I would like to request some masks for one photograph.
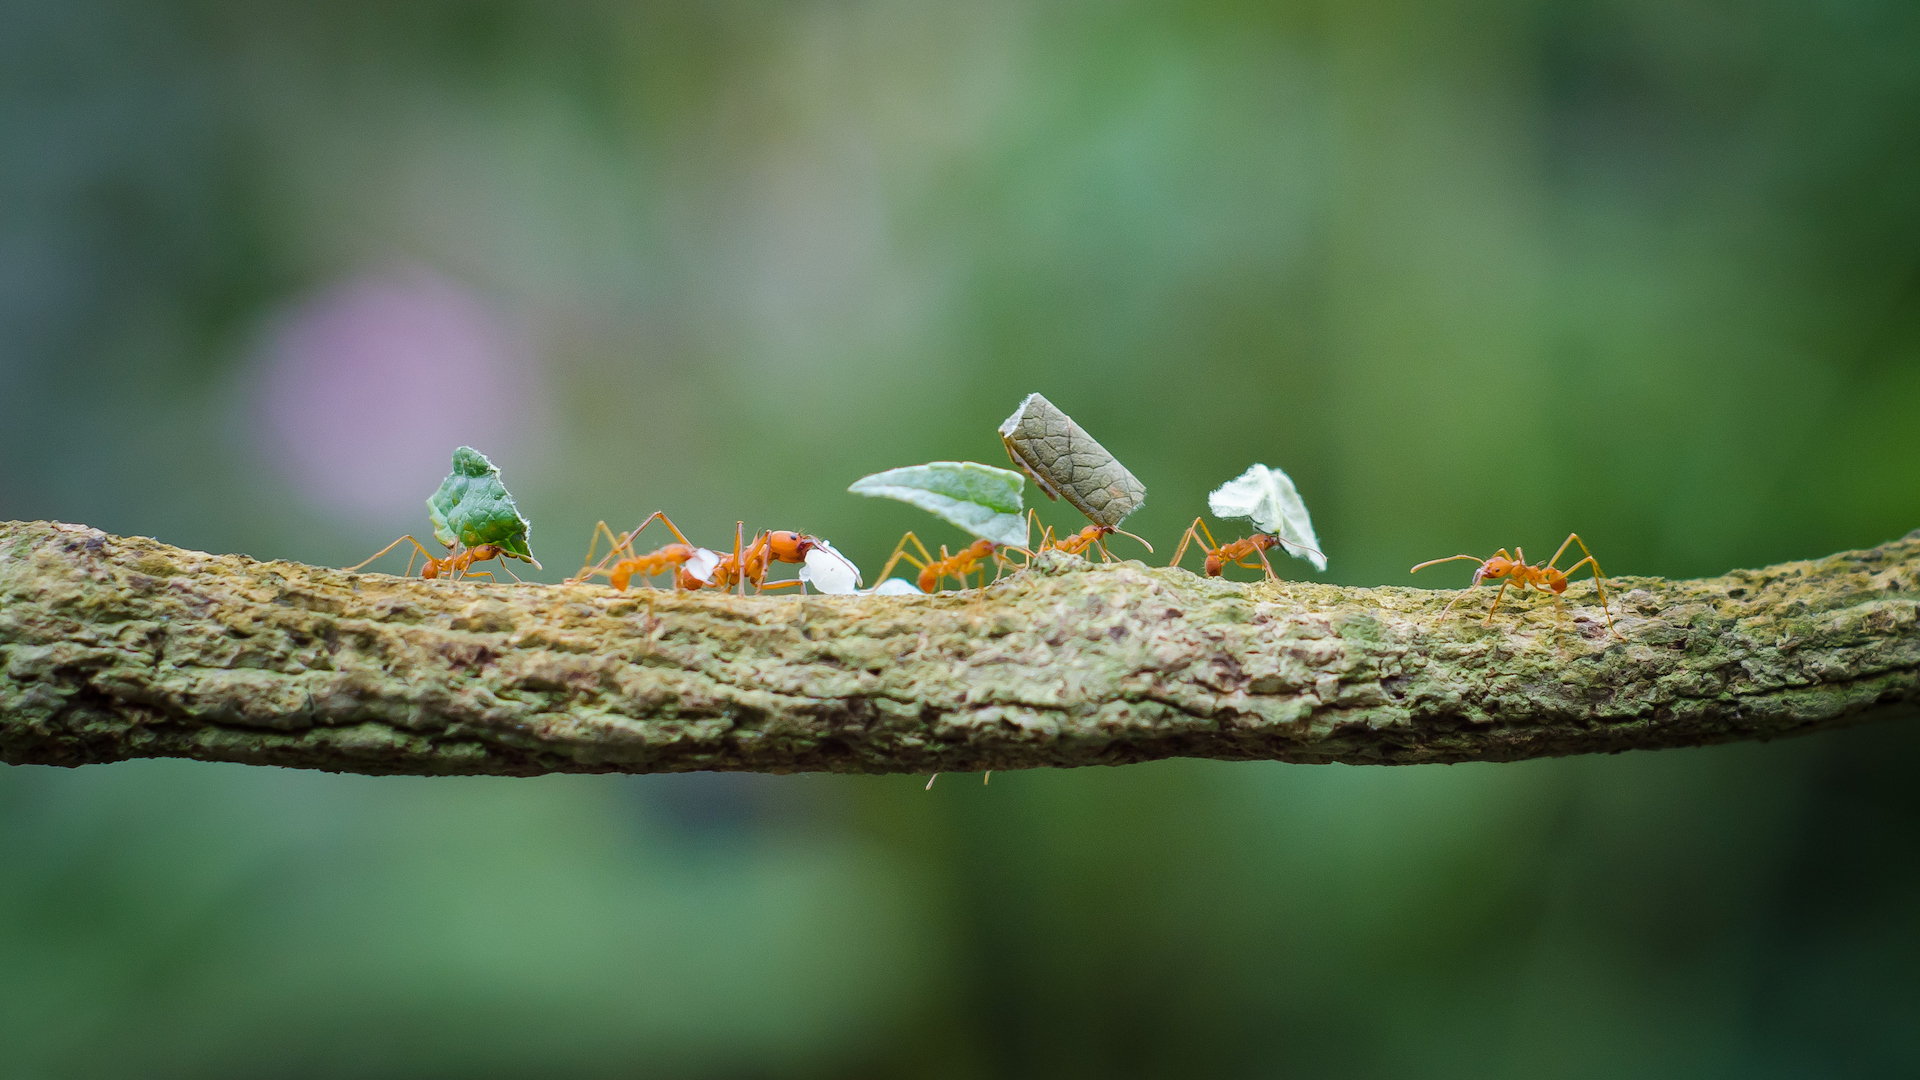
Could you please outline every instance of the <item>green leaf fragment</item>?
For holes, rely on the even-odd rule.
[[[452,470],[435,494],[426,501],[435,537],[450,549],[457,543],[471,549],[487,543],[498,546],[504,554],[540,566],[530,553],[530,523],[521,514],[500,479],[500,470],[484,455],[470,447],[462,446],[453,453]]]
[[[1019,472],[976,463],[947,461],[893,469],[863,477],[850,486],[849,492],[895,499],[924,509],[974,535],[1004,546],[1023,546],[1029,538],[1023,503],[1024,475]]]

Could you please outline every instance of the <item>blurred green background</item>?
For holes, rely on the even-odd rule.
[[[1258,460],[1290,471],[1312,509],[1338,584],[1404,583],[1414,561],[1523,543],[1540,554],[1577,528],[1610,573],[1693,576],[1876,544],[1920,524],[1920,10],[1908,0],[1636,0],[1229,3],[215,2],[4,0],[0,42],[0,519],[58,518],[199,548],[343,565],[412,530],[459,442],[487,450],[530,518],[549,582],[573,569],[593,523],[665,509],[699,541],[730,536],[734,520],[824,534],[871,572],[903,530],[962,540],[912,509],[844,493],[864,472],[940,458],[1004,462],[993,429],[1030,390],[1045,392],[1126,461],[1151,492],[1129,527],[1170,544],[1216,486]],[[0,1071],[9,1077],[1063,1076],[1872,1077],[1920,1074],[1916,725],[1899,722],[1784,743],[1510,765],[1388,769],[1187,762],[994,778],[677,776],[462,780],[367,779],[176,762],[0,770]]]

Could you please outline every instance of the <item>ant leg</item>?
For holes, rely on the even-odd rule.
[[[615,559],[624,547],[631,554],[630,544],[633,533],[629,533],[624,540],[615,535],[605,521],[601,520],[597,523],[594,531],[590,538],[589,550],[584,558],[581,571],[567,581],[571,583],[579,583],[588,580],[592,573],[605,571],[607,560]],[[601,535],[607,536],[610,547],[608,555],[602,558],[597,565],[594,561],[594,555]]]
[[[1200,517],[1196,517],[1181,538],[1169,567],[1178,566],[1190,541],[1199,545],[1206,551],[1216,550],[1217,546]],[[1201,532],[1206,533],[1206,540],[1201,542],[1200,537]]]
[[[1569,568],[1565,573],[1568,577],[1583,565],[1590,565],[1595,576],[1596,590],[1600,597],[1607,620],[1610,632],[1615,632],[1605,597],[1602,581],[1604,575],[1596,560],[1577,533],[1570,533],[1547,565],[1551,569],[1569,544],[1577,544],[1586,557]]]
[[[638,527],[629,534],[629,542],[653,521],[657,519],[669,529],[675,537],[677,541],[690,547],[694,546],[663,511],[655,511]]]
[[[1209,529],[1201,518],[1196,517],[1194,524],[1199,530],[1199,536],[1204,537],[1204,543],[1206,550],[1210,553],[1218,551],[1221,547],[1212,535]]]
[[[756,535],[753,541],[747,544],[744,566],[753,570],[752,578],[756,593],[763,591],[766,586],[766,576],[770,570],[773,561],[771,551],[771,531],[766,531]]]
[[[1509,579],[1503,583],[1489,612],[1483,625],[1490,626],[1494,614],[1497,610],[1506,590],[1513,582]]]
[[[417,552],[416,557],[425,556],[429,559],[433,558],[419,541],[410,535],[403,535],[372,556],[360,563],[352,567],[344,568],[348,572],[356,571],[382,557],[403,542],[409,542],[413,544]],[[412,565],[412,558],[410,558],[407,574],[411,575]]]
[[[744,521],[736,521],[736,541],[733,551],[735,569],[738,573],[737,582],[737,588],[738,596],[746,597],[746,568],[742,560],[742,544],[744,537]]]
[[[930,791],[935,780],[937,780],[939,773],[935,772],[930,778],[924,790]]]
[[[876,583],[885,581],[897,563],[903,558],[919,569],[924,570],[932,558],[915,534],[909,530],[902,539],[888,559],[876,579]],[[905,550],[909,540],[919,549],[921,555],[925,557],[925,561],[917,561]]]
[[[1590,566],[1593,571],[1596,590],[1603,607],[1603,613],[1606,617],[1609,631],[1617,634],[1614,628],[1604,591],[1603,577],[1596,561],[1589,553],[1588,556],[1568,569],[1567,574],[1570,575],[1583,566]]]
[[[997,584],[1010,562],[1002,553],[1002,548],[996,548],[992,554],[995,571],[993,583]]]
[[[1037,522],[1036,511],[1032,508],[1028,508],[1025,517],[1025,535],[1020,545],[1003,545],[1007,550],[1020,551],[1024,557],[1023,568],[1030,567],[1035,551],[1044,549],[1045,534],[1043,530],[1041,548],[1037,549],[1027,546],[1031,543],[1033,531]]]
[[[663,516],[657,511],[634,529],[616,536],[604,520],[599,521],[590,540],[589,549],[581,571],[571,581],[585,581],[594,573],[605,571],[610,561],[617,560],[623,553],[630,558],[637,554],[632,543],[642,529],[656,517]],[[609,552],[596,563],[593,558],[599,539],[604,534],[609,543]]]
[[[690,548],[696,547],[663,511],[655,511],[632,530],[625,535],[621,546],[631,558],[637,554],[632,545],[635,538],[656,519],[666,526],[678,542]],[[679,576],[674,574],[674,586],[677,591],[680,587]]]
[[[1265,570],[1266,578],[1271,581],[1279,581],[1263,549],[1256,547],[1255,552],[1259,557],[1261,563]]]

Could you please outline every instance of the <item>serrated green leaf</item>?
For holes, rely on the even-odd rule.
[[[976,536],[1001,545],[1019,546],[1029,539],[1023,501],[1024,475],[1019,472],[972,462],[936,462],[888,470],[861,478],[847,489],[854,493],[895,499],[924,509]]]
[[[486,544],[498,545],[504,554],[538,565],[530,551],[530,524],[521,514],[500,479],[500,470],[478,451],[464,445],[453,453],[453,469],[434,495],[426,501],[436,539],[450,548],[458,543],[470,548]]]

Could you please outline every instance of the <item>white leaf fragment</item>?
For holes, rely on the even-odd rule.
[[[1208,496],[1210,512],[1222,519],[1249,518],[1257,529],[1281,538],[1290,555],[1310,561],[1318,571],[1325,571],[1327,564],[1312,526],[1309,514],[1294,484],[1284,471],[1256,463],[1239,477],[1226,483]]]
[[[816,540],[804,557],[804,563],[798,573],[798,578],[825,594],[848,594],[856,592],[860,581],[860,573],[853,563],[824,540]]]
[[[707,584],[712,584],[715,570],[723,558],[715,551],[705,548],[696,548],[692,557],[685,562],[684,569],[693,577]]]

